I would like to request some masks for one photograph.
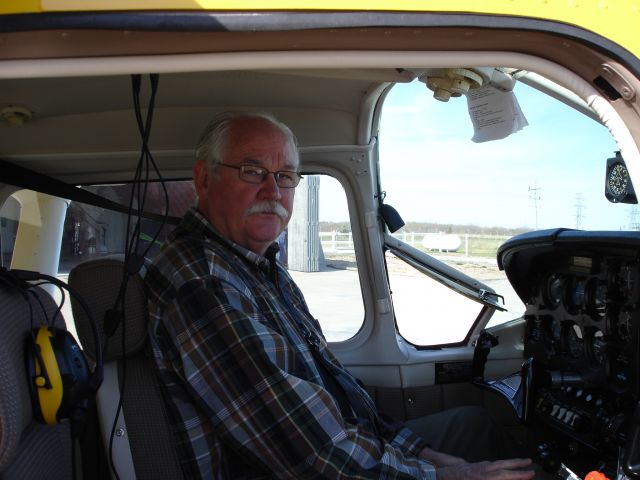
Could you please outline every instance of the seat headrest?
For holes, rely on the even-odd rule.
[[[54,301],[48,293],[38,287],[29,290],[37,295],[37,299],[31,294],[27,295],[31,308],[19,290],[0,282],[0,308],[3,318],[3,328],[0,340],[0,473],[8,466],[16,456],[23,433],[33,422],[33,413],[29,388],[29,375],[26,368],[25,355],[26,341],[33,328],[49,324],[57,308]],[[64,330],[65,324],[61,314],[56,317],[54,325]]]
[[[122,256],[111,256],[80,263],[69,272],[68,282],[82,297],[89,306],[98,325],[99,334],[104,342],[104,322],[105,312],[113,308],[123,280],[124,260]],[[124,356],[131,356],[142,350],[147,340],[147,307],[144,283],[140,274],[134,274],[129,277],[124,298],[124,311],[117,330],[107,343],[104,353],[104,361],[114,361]],[[95,360],[94,340],[89,319],[79,303],[72,298],[71,305],[78,336],[85,352],[91,359]],[[125,328],[125,342],[123,353],[122,332]]]

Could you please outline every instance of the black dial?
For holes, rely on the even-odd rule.
[[[600,366],[604,365],[606,357],[606,349],[607,345],[604,339],[603,331],[597,330],[592,333],[590,337],[589,346],[589,352],[592,360],[594,364]]]
[[[581,328],[577,324],[573,323],[568,325],[567,331],[568,337],[568,347],[569,353],[572,357],[576,358],[580,358],[583,353],[583,336]]]
[[[564,292],[564,280],[559,274],[554,274],[547,280],[544,289],[544,295],[546,306],[550,309],[554,309],[562,303]]]
[[[608,180],[608,184],[610,191],[614,197],[622,197],[626,194],[629,182],[629,175],[626,166],[620,163],[613,166],[610,172]]]
[[[622,311],[618,316],[616,324],[616,332],[618,339],[624,342],[629,342],[632,337],[632,320],[631,313],[626,311]]]
[[[606,284],[601,282],[594,278],[592,278],[587,285],[586,297],[585,299],[586,305],[594,320],[598,320],[605,317],[606,313],[608,289]]]

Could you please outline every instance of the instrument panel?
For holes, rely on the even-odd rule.
[[[587,256],[568,255],[555,261],[553,267],[539,272],[536,293],[527,303],[527,332],[525,340],[526,353],[550,368],[571,372],[580,375],[582,383],[595,386],[602,385],[615,386],[617,391],[626,391],[632,387],[629,383],[634,355],[634,327],[638,322],[640,311],[638,304],[638,263],[635,258],[627,259],[601,254]]]
[[[621,452],[637,452],[640,447],[632,437],[640,437],[640,423],[634,417],[640,394],[639,336],[640,322],[640,232],[583,232],[571,230],[549,230],[515,237],[503,245],[498,252],[498,262],[526,306],[525,321],[524,355],[531,367],[528,415],[529,424],[543,425],[552,435],[544,441],[554,444],[564,462],[580,454],[594,464],[607,465],[613,472],[619,463]]]

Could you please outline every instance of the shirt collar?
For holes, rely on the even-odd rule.
[[[226,238],[219,233],[202,213],[196,207],[192,207],[185,213],[181,226],[188,231],[201,234],[209,239],[213,240],[232,251],[234,253],[246,259],[250,263],[255,265],[265,272],[269,272],[269,261],[265,256],[259,255],[232,241]],[[277,245],[276,241],[268,248],[270,249]]]

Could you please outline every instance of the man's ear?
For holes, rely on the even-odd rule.
[[[197,160],[193,166],[192,172],[194,181],[194,185],[198,198],[206,198],[207,196],[208,188],[210,180],[211,181],[209,168],[206,162],[201,160]]]

